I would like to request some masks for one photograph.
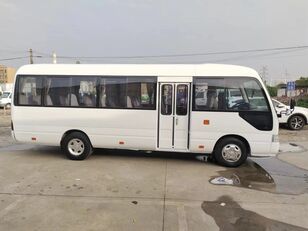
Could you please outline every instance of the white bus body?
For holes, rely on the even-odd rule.
[[[70,159],[84,159],[92,152],[92,148],[105,148],[202,153],[214,154],[219,163],[228,166],[237,166],[245,161],[247,156],[264,156],[275,155],[278,151],[278,123],[274,107],[267,91],[257,72],[252,69],[239,66],[212,64],[190,65],[135,65],[131,64],[93,65],[39,64],[22,66],[16,74],[14,94],[14,103],[12,103],[12,134],[16,141],[59,146],[61,144]],[[229,91],[234,91],[242,92],[242,100],[238,100],[229,104]],[[70,137],[81,133],[81,137]],[[85,155],[78,156],[84,152],[90,152]]]

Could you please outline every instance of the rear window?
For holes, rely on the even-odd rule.
[[[26,105],[33,106],[38,106],[42,104],[42,78],[35,77],[29,76],[21,76],[18,78],[17,97],[17,104],[23,106],[28,106]]]

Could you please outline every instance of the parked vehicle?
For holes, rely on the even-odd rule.
[[[75,160],[82,160],[88,157],[94,148],[129,149],[151,151],[167,151],[212,154],[218,163],[225,166],[234,167],[241,165],[250,156],[274,156],[279,150],[278,133],[278,122],[275,110],[270,97],[258,73],[252,69],[238,66],[214,64],[196,65],[133,65],[129,64],[97,65],[54,65],[29,65],[21,67],[17,72],[14,93],[14,103],[12,107],[12,135],[17,141],[51,145],[61,145],[68,158]],[[234,103],[237,98],[242,100]],[[232,95],[228,92],[237,93]]]
[[[0,97],[0,107],[10,108],[11,106],[12,92],[5,91],[5,93],[4,91]]]
[[[288,106],[274,99],[272,99],[274,105],[277,113],[278,119],[280,124],[286,124],[290,129],[295,130],[299,130],[303,128],[308,122],[308,110],[307,108],[295,106],[294,109],[290,109],[290,106]]]

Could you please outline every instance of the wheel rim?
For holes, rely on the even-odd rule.
[[[79,156],[80,155],[84,152],[85,146],[82,140],[75,138],[71,140],[68,143],[68,149],[70,153],[71,154],[75,156]]]
[[[241,158],[242,154],[241,148],[238,145],[234,144],[228,144],[224,146],[222,150],[222,155],[223,159],[229,162],[236,162]]]
[[[299,117],[300,116],[296,116],[292,118],[291,121],[291,125],[293,129],[299,129],[303,127],[304,126],[304,122],[303,118]]]

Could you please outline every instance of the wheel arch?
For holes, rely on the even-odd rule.
[[[65,137],[70,134],[74,132],[78,132],[84,134],[86,136],[90,143],[92,147],[93,147],[92,143],[88,135],[83,131],[76,129],[70,129],[72,130],[67,130],[62,136],[60,141],[60,145],[62,148],[62,143]]]
[[[218,143],[222,140],[226,138],[236,138],[242,141],[245,145],[247,149],[247,155],[250,156],[251,156],[251,150],[248,140],[243,137],[239,135],[233,134],[227,134],[229,135],[225,135],[219,138],[215,144],[213,151],[214,152],[216,150]]]

